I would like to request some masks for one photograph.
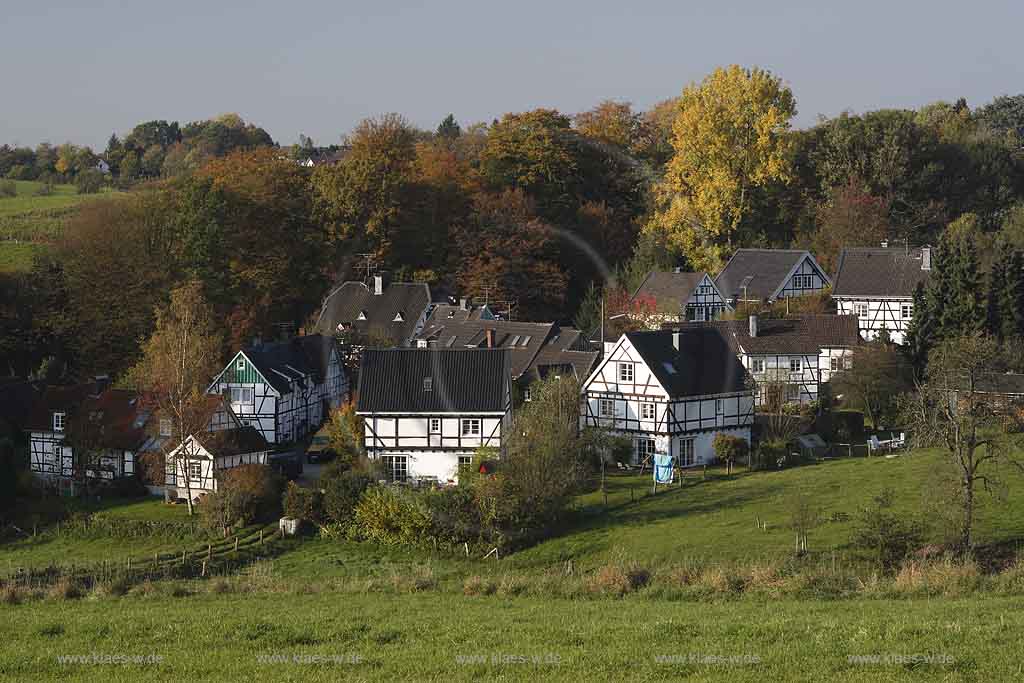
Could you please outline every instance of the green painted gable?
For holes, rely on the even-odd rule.
[[[245,356],[239,353],[232,360],[220,377],[220,381],[226,383],[249,384],[262,383],[269,384],[266,380]],[[240,362],[243,367],[239,368]]]

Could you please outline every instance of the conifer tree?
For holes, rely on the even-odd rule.
[[[1009,251],[1005,242],[1001,241],[996,245],[996,252],[988,275],[986,299],[986,333],[1000,338],[1004,336],[1005,301],[1007,296],[1007,271]]]
[[[1005,268],[1005,281],[1003,294],[1002,317],[1002,337],[1007,338],[1024,336],[1024,252],[1017,250],[1013,250],[1008,255]]]

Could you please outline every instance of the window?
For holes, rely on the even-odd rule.
[[[481,423],[480,419],[463,419],[461,422],[461,430],[462,436],[479,436],[481,431]]]
[[[843,368],[847,370],[851,369],[853,364],[853,360],[851,356],[843,356]]]
[[[618,377],[620,382],[634,382],[634,364],[630,362],[622,362],[618,364]]]
[[[405,318],[403,312],[399,311],[400,312],[397,312],[393,320],[393,322],[404,322]]]
[[[246,369],[246,364],[244,358],[238,358],[236,362],[236,371],[241,372]]]
[[[640,416],[642,420],[654,420],[656,412],[654,403],[641,403],[640,408]]]
[[[386,475],[389,481],[396,481],[403,482],[408,479],[408,457],[404,455],[395,455],[391,456],[382,456],[382,461]]]
[[[679,443],[679,462],[681,467],[687,467],[695,465],[695,440],[691,438],[689,439],[681,439]]]
[[[423,349],[428,348],[428,342],[427,340],[419,339],[421,340],[417,340],[417,348],[419,348]]]
[[[460,471],[464,468],[471,467],[473,455],[458,455],[458,468]]]
[[[839,371],[841,368],[840,362],[840,358],[836,357],[830,357],[830,370],[834,372]]]
[[[801,359],[797,358],[790,358],[790,372],[796,373],[801,372]]]
[[[363,321],[367,320],[367,316],[366,311],[360,311],[360,312],[357,317],[358,322],[359,321]]]
[[[441,434],[441,418],[429,418],[429,434]]]
[[[523,398],[524,402],[529,402],[532,400],[532,396],[531,391],[529,388],[525,388],[523,392]]]
[[[599,403],[599,413],[600,417],[611,418],[615,417],[615,404],[614,400],[608,399],[601,399]]]
[[[813,279],[811,275],[796,275],[794,278],[794,287],[797,289],[813,289]]]
[[[721,399],[715,399],[715,409],[716,415],[724,415],[724,401]]]
[[[712,293],[712,287],[708,285],[700,285],[698,288],[698,293],[701,295],[707,295]]]
[[[799,400],[800,394],[800,385],[793,383],[789,384],[786,384],[785,399],[788,401],[794,401]]]
[[[231,387],[231,399],[232,403],[251,404],[253,403],[253,387]]]
[[[172,436],[172,420],[168,418],[161,418],[159,422],[159,435],[162,437],[168,437]]]
[[[202,481],[202,462],[190,461],[188,463],[188,471],[189,479],[193,481]]]
[[[862,318],[868,317],[869,313],[869,308],[867,303],[854,303],[854,313],[858,316]]]
[[[765,363],[764,359],[756,358],[751,360],[751,371],[754,373],[763,373],[765,370]]]
[[[424,392],[432,392],[433,384],[432,377],[427,377],[423,379],[423,388]]]
[[[65,412],[53,412],[53,430],[56,432],[63,432],[65,424]]]
[[[656,452],[655,442],[653,439],[639,438],[635,442],[635,459],[636,464],[642,464],[650,458],[654,456]]]
[[[913,318],[913,304],[909,303],[902,303],[901,306],[901,318],[906,320]]]

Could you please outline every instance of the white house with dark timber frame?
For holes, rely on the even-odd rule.
[[[663,322],[684,321],[704,321],[717,319],[723,312],[731,312],[732,308],[728,303],[709,274],[705,272],[683,272],[679,269],[672,271],[651,271],[632,296],[632,302],[636,305],[651,305],[658,323],[651,328],[657,328]]]
[[[630,332],[622,336],[582,386],[581,427],[600,427],[633,440],[634,463],[642,463],[655,454],[667,454],[675,457],[681,466],[689,467],[714,461],[713,440],[716,434],[723,433],[750,440],[754,414],[754,396],[745,371],[719,330],[711,327],[693,326],[683,330]]]
[[[891,340],[898,344],[904,344],[906,331],[913,317],[913,297],[917,287],[925,285],[931,273],[931,247],[911,249],[902,246],[891,248],[845,248],[840,255],[832,296],[839,314],[856,315],[861,336],[867,341],[877,337],[883,328],[888,331]]]
[[[511,411],[511,375],[508,351],[496,349],[368,349],[363,353],[356,412],[364,419],[365,449],[369,458],[382,460],[389,479],[394,481],[423,480],[443,483],[457,481],[459,467],[470,464],[475,453],[482,447],[501,449],[503,435],[508,429]]]
[[[763,404],[768,390],[781,391],[783,399],[790,403],[809,403],[818,399],[821,385],[829,381],[833,373],[849,367],[852,363],[854,350],[861,342],[855,316],[821,315],[798,316],[784,319],[763,319],[753,315],[745,320],[717,321],[703,324],[719,330],[757,386],[757,405]]]
[[[244,465],[267,465],[271,447],[255,428],[250,426],[238,426],[230,429],[222,429],[189,436],[183,445],[176,448],[168,454],[165,469],[165,489],[170,499],[186,499],[191,492],[193,499],[217,490],[219,473]],[[177,457],[184,447],[188,457]]]
[[[831,280],[809,252],[802,250],[764,249],[739,249],[733,256],[715,280],[718,289],[732,306],[742,303],[771,303],[779,299],[809,295],[819,292],[831,286]]]
[[[228,400],[231,410],[238,418],[242,426],[253,426],[270,444],[287,443],[299,439],[322,424],[331,409],[337,408],[348,398],[349,384],[336,341],[330,336],[314,334],[271,343],[256,343],[238,352],[210,385],[208,393],[224,395]]]

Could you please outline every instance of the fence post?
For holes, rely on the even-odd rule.
[[[259,544],[262,545],[264,540],[264,534],[263,529],[260,529],[259,538]]]
[[[234,552],[237,553],[238,551],[238,538],[239,537],[235,536],[234,541]]]

